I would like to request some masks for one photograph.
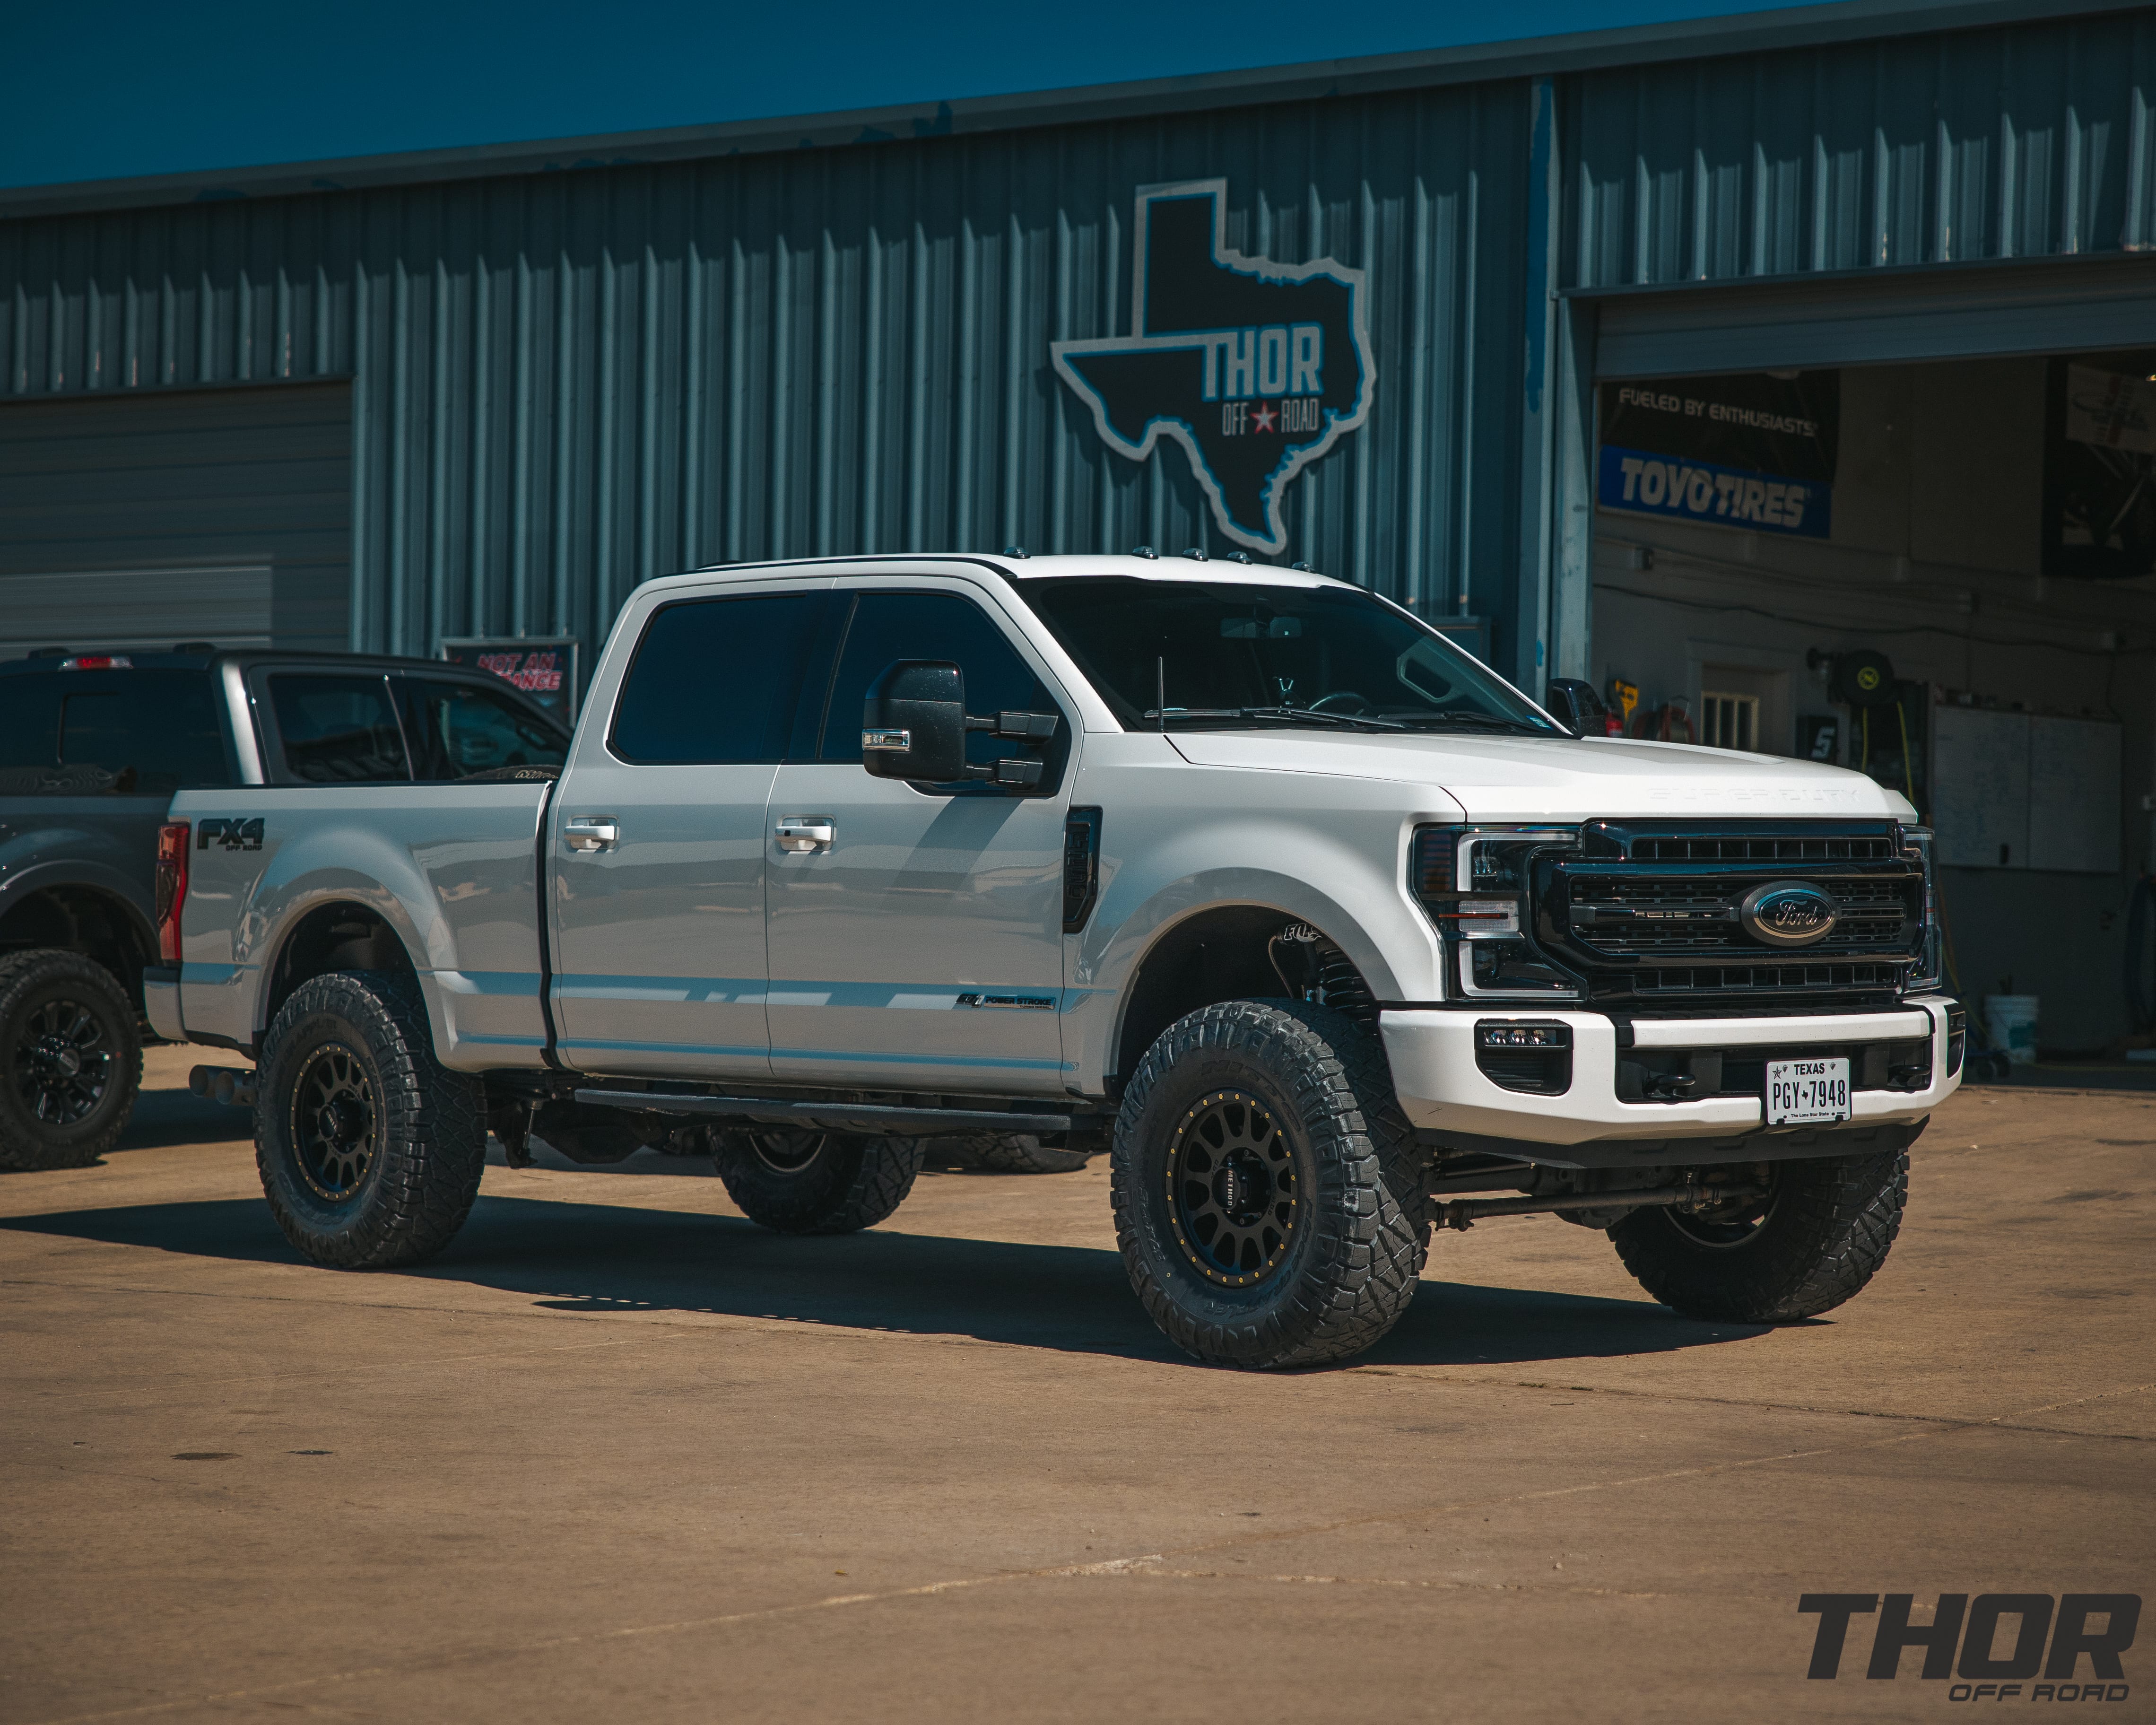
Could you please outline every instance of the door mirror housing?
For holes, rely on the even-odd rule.
[[[863,709],[862,765],[871,776],[933,784],[978,778],[1011,790],[1033,789],[1042,783],[1045,762],[1019,756],[1000,759],[991,764],[969,765],[965,759],[965,735],[976,730],[1043,747],[1055,737],[1060,715],[1009,711],[988,717],[970,717],[965,711],[963,675],[959,666],[948,661],[899,660],[887,666],[870,687]]]
[[[1608,710],[1594,685],[1580,679],[1553,678],[1548,684],[1547,709],[1580,736],[1598,736],[1608,734]]]
[[[966,777],[965,745],[966,725],[963,671],[954,662],[900,660],[887,666],[869,689],[863,713],[862,761],[870,776],[916,782],[947,783]]]

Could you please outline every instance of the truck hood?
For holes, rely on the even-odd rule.
[[[1611,738],[1557,739],[1448,733],[1320,735],[1264,730],[1171,732],[1173,747],[1194,764],[1288,773],[1337,776],[1439,788],[1460,805],[1469,820],[1503,822],[1714,815],[1727,817],[1914,819],[1914,811],[1901,795],[1853,771],[1798,760],[1686,745]]]

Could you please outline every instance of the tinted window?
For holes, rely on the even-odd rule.
[[[169,795],[181,788],[225,786],[234,782],[213,681],[208,674],[183,670],[70,673],[10,680],[0,687],[0,766],[13,769],[7,789]]]
[[[400,679],[404,720],[418,780],[453,780],[501,768],[562,764],[566,757],[567,736],[502,694],[481,685],[413,678]]]
[[[811,638],[820,594],[804,593],[694,600],[668,605],[654,614],[624,680],[608,741],[614,753],[626,761],[647,764],[715,764],[778,762],[791,729],[803,658]]]
[[[1019,590],[1082,668],[1127,728],[1162,723],[1160,694],[1164,686],[1168,728],[1255,722],[1320,728],[1495,730],[1544,735],[1561,734],[1521,694],[1425,625],[1362,592],[1338,587],[1083,577],[1022,579]]]
[[[868,688],[894,660],[914,659],[955,661],[963,672],[967,711],[979,716],[1006,710],[1056,711],[1050,695],[994,622],[977,604],[954,593],[870,593],[860,595],[848,629],[827,708],[819,758],[827,761],[860,761],[860,729]],[[978,764],[1024,752],[1010,742],[982,732],[968,737],[968,759]],[[1059,726],[1056,744],[1050,752],[1050,775],[1067,745],[1066,726]]]
[[[0,770],[23,769],[31,773],[58,765],[59,686],[55,676],[27,675],[0,679]],[[11,793],[18,788],[13,776],[8,783]]]
[[[289,777],[305,783],[337,783],[405,780],[409,777],[400,732],[382,675],[283,675],[270,679],[272,709]]]

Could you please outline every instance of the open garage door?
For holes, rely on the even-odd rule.
[[[321,649],[347,644],[351,513],[351,385],[343,382],[0,403],[0,657],[18,657],[39,647],[168,647],[181,640]]]
[[[2135,255],[1863,272],[1863,275],[1580,295],[1598,305],[1594,370],[1601,377],[1629,377],[1988,357],[2156,346],[2156,259]]]

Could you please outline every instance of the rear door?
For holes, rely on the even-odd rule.
[[[638,1076],[726,1079],[769,1075],[765,1013],[765,812],[772,782],[791,738],[794,710],[830,585],[828,580],[662,603],[647,619],[610,713],[590,712],[553,803],[548,843],[556,1019],[562,1057],[578,1069]]]
[[[1007,622],[966,583],[868,581],[841,589],[843,641],[826,693],[816,748],[778,768],[763,843],[769,884],[772,1070],[781,1079],[874,1088],[1056,1094],[1061,1093],[1062,855],[1074,711]],[[928,787],[871,778],[862,768],[860,739],[865,691],[886,666],[899,658],[956,660],[963,670],[968,711],[1055,711],[1060,720],[1040,790],[1019,795],[976,783]],[[778,837],[785,824],[832,828],[829,845],[804,851]],[[982,762],[1026,751],[981,732],[969,739],[969,757]]]

